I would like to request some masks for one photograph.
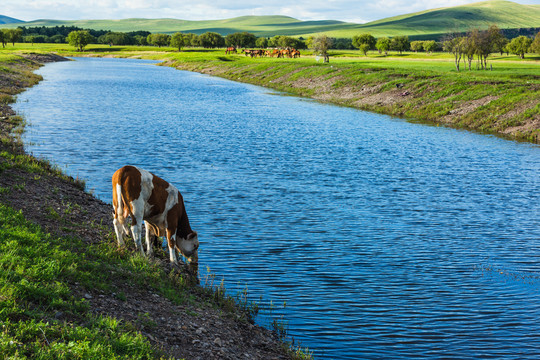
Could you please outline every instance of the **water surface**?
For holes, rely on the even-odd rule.
[[[73,62],[49,64],[39,70],[46,80],[19,96],[16,108],[32,125],[26,133],[27,150],[52,160],[72,175],[86,179],[88,188],[104,201],[111,201],[110,177],[116,169],[128,163],[142,167],[175,184],[183,194],[192,227],[199,232],[201,268],[207,266],[232,289],[248,286],[250,296],[287,304],[284,311],[291,335],[321,358],[346,359],[446,358],[451,359],[536,359],[540,357],[540,147],[451,129],[412,124],[398,119],[291,97],[278,96],[267,89],[153,65],[150,61],[107,59],[79,59]]]

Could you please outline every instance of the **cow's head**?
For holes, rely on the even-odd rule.
[[[197,261],[197,251],[199,244],[197,232],[194,231],[188,234],[186,239],[181,238],[177,237],[176,242],[176,246],[185,258],[186,257],[189,262],[193,261],[193,260]]]

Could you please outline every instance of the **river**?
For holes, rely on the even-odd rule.
[[[246,286],[252,299],[276,304],[275,317],[284,314],[290,335],[323,359],[478,359],[540,359],[540,146],[452,129],[411,123],[403,120],[280,94],[268,89],[155,65],[151,60],[79,58],[75,61],[49,64],[38,70],[44,81],[20,95],[14,107],[31,124],[24,137],[27,151],[53,161],[69,174],[86,179],[87,187],[104,201],[111,202],[110,178],[116,169],[127,164],[138,165],[175,184],[183,194],[192,227],[199,233],[201,269],[208,267],[233,292]]]

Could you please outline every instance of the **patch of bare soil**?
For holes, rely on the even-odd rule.
[[[28,53],[20,55],[27,59],[35,62],[41,64],[64,61],[70,61],[70,60],[66,58],[59,55],[50,53],[49,54],[29,53]]]
[[[454,119],[472,112],[481,106],[483,106],[494,100],[495,100],[499,97],[493,96],[486,96],[479,99],[467,101],[456,105],[456,107],[449,112],[442,120],[447,123],[453,123]]]
[[[156,346],[173,358],[198,359],[289,359],[290,355],[274,333],[264,328],[252,324],[241,318],[240,313],[229,313],[211,305],[212,301],[204,298],[204,292],[194,290],[192,296],[197,297],[196,305],[177,305],[150,289],[140,285],[124,283],[111,273],[111,282],[116,290],[113,294],[85,289],[77,284],[73,285],[72,292],[90,302],[91,312],[129,321]],[[60,236],[76,236],[90,245],[105,241],[116,247],[112,225],[112,207],[82,190],[81,186],[71,179],[48,170],[46,174],[29,172],[23,168],[2,163],[12,161],[7,157],[0,158],[0,189],[0,201],[22,212],[28,220],[39,225],[48,232]],[[14,125],[9,118],[14,112],[8,107],[1,107],[0,112],[0,137],[9,139]],[[1,141],[0,150],[12,154],[25,154],[22,145],[16,142]],[[173,268],[169,263],[166,255],[161,253],[153,260],[159,263],[165,273],[188,270]],[[66,319],[64,314],[59,312],[54,315],[58,319]],[[44,61],[48,60],[40,56],[32,56],[35,60]],[[0,81],[6,81],[6,74],[0,73]]]

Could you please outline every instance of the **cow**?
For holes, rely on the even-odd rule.
[[[131,231],[136,247],[144,255],[143,247],[141,242],[142,232],[142,224],[144,220],[146,233],[147,256],[151,256],[153,251],[151,239],[153,235],[160,237],[166,236],[169,250],[170,260],[173,264],[178,264],[176,249],[188,259],[188,262],[196,264],[198,260],[198,250],[199,245],[197,233],[191,229],[182,196],[176,187],[157,176],[147,171],[134,166],[124,166],[113,174],[112,183],[114,218],[113,222],[119,247],[124,246],[123,235],[129,233],[126,223],[126,218],[131,216]]]

